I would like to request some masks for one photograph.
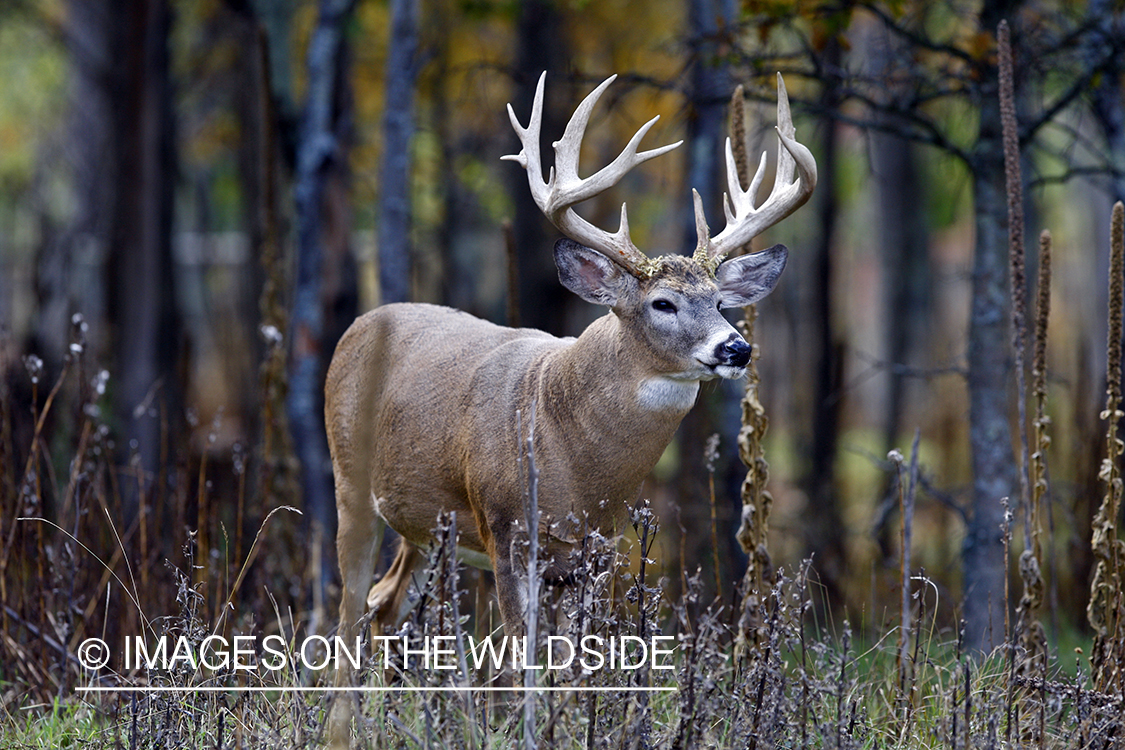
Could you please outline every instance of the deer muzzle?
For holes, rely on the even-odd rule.
[[[751,346],[744,340],[736,334],[732,334],[730,338],[718,345],[715,352],[715,357],[719,364],[731,366],[742,369],[748,365],[751,355]]]

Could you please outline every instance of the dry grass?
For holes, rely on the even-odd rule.
[[[777,747],[996,747],[1016,737],[1029,747],[1109,747],[1121,733],[1121,696],[1093,690],[1089,674],[1055,652],[1035,676],[1012,673],[1006,646],[984,659],[963,653],[957,635],[938,626],[938,587],[921,575],[908,572],[907,614],[880,632],[826,625],[813,618],[822,609],[811,564],[778,572],[776,582],[761,592],[739,592],[739,606],[698,600],[705,572],[695,571],[682,598],[670,602],[647,560],[658,531],[655,515],[644,505],[634,512],[627,540],[608,540],[592,533],[575,553],[573,585],[543,590],[539,603],[540,643],[550,636],[674,636],[673,670],[567,669],[541,672],[539,687],[601,688],[602,692],[369,692],[340,698],[361,701],[360,747]],[[208,635],[280,635],[293,647],[309,634],[313,615],[304,608],[307,574],[278,565],[277,553],[299,530],[299,516],[279,511],[257,523],[244,561],[224,558],[233,541],[218,496],[208,503],[212,538],[225,540],[218,553],[198,558],[192,533],[167,540],[155,524],[148,533],[161,558],[140,559],[139,521],[122,530],[111,479],[112,459],[97,412],[86,403],[76,410],[86,416],[62,465],[71,467],[60,481],[56,453],[39,432],[27,462],[43,468],[22,478],[22,505],[4,507],[5,589],[2,747],[318,747],[330,694],[282,690],[330,684],[327,676],[294,668],[252,680],[232,670],[122,670],[114,661],[97,675],[81,670],[74,657],[77,644],[94,634],[117,646],[127,634],[184,636],[197,647]],[[374,649],[366,654],[363,685],[374,687],[491,687],[518,684],[508,670],[474,669],[463,649],[494,628],[474,580],[453,562],[455,526],[446,519],[402,635],[418,650],[424,638],[450,635],[458,645],[457,668],[443,672],[393,660],[389,670]],[[182,688],[185,692],[79,693],[79,686],[134,685]],[[186,463],[172,473],[171,497],[194,495],[176,484],[216,471],[214,460],[206,471]],[[739,622],[757,621],[757,647],[734,654]],[[57,508],[56,522],[20,520],[51,504]],[[203,692],[197,689],[247,687],[277,687],[276,692]],[[35,424],[45,424],[58,398],[43,405]],[[81,368],[76,358],[60,378],[65,381]],[[140,585],[141,566],[147,566],[148,589]],[[665,692],[640,692],[635,688],[673,688]]]

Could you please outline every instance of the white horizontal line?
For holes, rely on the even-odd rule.
[[[225,687],[207,686],[185,687],[178,686],[156,687],[130,686],[109,687],[105,686],[80,686],[75,688],[77,692],[101,693],[124,692],[183,693],[202,692],[241,692],[245,693],[262,692],[611,692],[666,692],[677,691],[677,687],[616,687],[602,686],[580,687],[497,687],[451,686],[381,686],[339,687],[286,687],[240,686]]]

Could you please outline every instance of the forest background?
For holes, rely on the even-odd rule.
[[[812,202],[754,243],[788,245],[791,266],[759,311],[756,334],[773,502],[768,546],[775,566],[794,568],[811,555],[822,610],[877,631],[900,599],[897,468],[886,455],[920,435],[921,478],[911,559],[939,591],[936,617],[984,651],[1002,640],[1007,577],[1023,537],[1008,548],[1002,499],[1020,496],[1016,381],[1009,342],[1008,238],[996,71],[996,26],[1011,23],[1031,279],[1039,228],[1051,228],[1055,250],[1047,356],[1052,443],[1044,561],[1051,642],[1082,641],[1092,568],[1091,524],[1102,500],[1109,206],[1125,196],[1124,10],[1119,2],[856,2],[489,0],[17,0],[0,6],[0,534],[6,649],[13,665],[33,664],[20,642],[50,629],[76,640],[87,620],[131,632],[99,568],[72,575],[80,551],[48,527],[15,520],[41,516],[65,528],[121,574],[132,558],[142,599],[155,613],[175,609],[174,569],[222,560],[200,580],[215,608],[224,601],[260,528],[259,549],[239,581],[241,615],[273,612],[267,588],[315,631],[330,628],[338,593],[332,542],[334,511],[318,392],[335,341],[358,313],[397,298],[443,303],[486,317],[575,336],[598,313],[559,286],[549,252],[556,234],[531,203],[524,173],[499,157],[517,151],[504,106],[526,117],[535,80],[547,70],[546,141],[556,138],[580,97],[611,73],[620,74],[589,127],[584,170],[607,163],[645,119],[663,116],[645,143],[688,142],[583,207],[594,224],[613,229],[620,203],[628,201],[633,238],[648,255],[688,251],[695,243],[689,189],[700,189],[709,217],[721,216],[722,159],[731,91],[741,83],[748,94],[751,152],[774,151],[774,73],[785,74],[800,140],[814,150],[821,178]],[[664,523],[654,556],[674,589],[699,566],[709,593],[730,595],[747,562],[735,539],[744,470],[735,453],[741,384],[708,385],[646,489]],[[19,677],[50,695],[60,686],[46,671]]]

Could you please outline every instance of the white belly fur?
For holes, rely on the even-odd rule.
[[[460,546],[457,546],[457,559],[463,563],[482,570],[492,571],[491,560],[487,554]]]

